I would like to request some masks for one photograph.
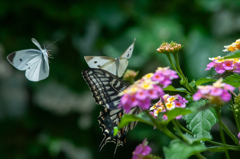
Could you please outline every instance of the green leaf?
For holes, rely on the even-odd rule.
[[[231,85],[235,87],[240,87],[240,75],[238,74],[234,74],[230,76],[229,76],[223,80],[223,82]]]
[[[210,78],[212,77],[204,77],[206,78],[201,78],[196,81],[196,85],[198,86],[208,82],[213,82],[217,80]]]
[[[210,132],[211,129],[214,124],[218,122],[217,114],[214,108],[211,107],[211,108],[203,110],[204,111],[199,111],[189,114],[185,115],[183,118],[187,123],[187,128],[193,132],[195,138],[199,138],[197,137],[203,138],[207,138],[211,139],[212,138]],[[190,104],[189,107],[194,108],[199,108],[205,105],[205,101],[203,100],[198,100],[200,101],[196,101]]]
[[[193,88],[195,88],[196,85],[195,80],[193,80],[188,84]]]
[[[201,137],[197,137],[195,138],[191,135],[187,133],[185,134],[183,134],[183,135],[189,144],[193,144],[194,142],[198,142],[202,141],[211,140],[209,138]]]
[[[190,145],[185,143],[181,140],[180,139],[176,139],[171,141],[169,148],[165,147],[163,149],[165,158],[168,159],[186,159],[190,157],[192,155],[206,150],[206,148],[204,144],[200,143],[195,143]]]
[[[166,91],[170,91],[179,92],[190,93],[184,88],[175,88],[171,85],[170,85],[162,90]]]
[[[118,126],[118,129],[120,129],[125,126],[126,126],[131,122],[137,121],[145,123],[150,125],[155,126],[157,125],[161,127],[162,124],[163,126],[163,123],[159,122],[160,121],[156,119],[151,116],[152,115],[148,116],[146,113],[148,112],[144,112],[142,113],[141,113],[137,115],[126,114],[122,117],[120,122]]]
[[[236,58],[240,58],[240,51],[237,51],[230,53],[226,56],[222,59]]]
[[[166,113],[167,115],[167,119],[168,117],[167,123],[168,123],[173,119],[178,116],[182,115],[186,115],[187,114],[192,113],[192,110],[184,108],[175,108],[171,110]]]

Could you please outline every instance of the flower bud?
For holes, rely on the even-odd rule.
[[[124,75],[123,78],[124,81],[128,81],[132,83],[134,82],[134,78],[137,76],[138,72],[139,71],[136,72],[132,70],[127,70]]]
[[[157,50],[159,53],[163,53],[165,54],[170,53],[174,54],[179,52],[179,51],[183,46],[180,45],[182,44],[178,44],[172,41],[171,43],[167,43],[163,42],[159,47]]]

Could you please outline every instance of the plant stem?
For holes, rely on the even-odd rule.
[[[177,130],[177,131],[186,143],[187,143],[186,139],[183,135],[181,130],[180,130],[179,126],[180,124],[182,128],[182,125],[175,119],[172,120],[172,121],[174,125]],[[194,155],[200,159],[206,159],[204,156],[199,153],[197,153]]]
[[[195,155],[200,159],[206,159],[202,154],[198,153],[196,154]]]
[[[174,53],[176,54],[173,54],[176,64],[177,68],[180,73],[182,78],[181,78],[184,82],[185,84],[184,85],[188,90],[189,91],[190,91],[192,95],[193,93],[194,95],[195,91],[189,84],[188,81],[184,75],[181,69],[178,58],[178,53]]]
[[[219,122],[219,129],[221,138],[224,145],[225,153],[227,159],[230,159],[228,151],[228,149],[226,149],[226,143],[224,135],[222,129],[222,128],[221,124],[222,126],[221,121],[221,114],[220,109],[218,106],[216,109],[215,107],[218,116]]]
[[[240,147],[232,145],[225,144],[227,145],[224,146],[228,148],[226,149],[232,150],[239,151]],[[206,141],[206,142],[220,146],[222,146],[223,148],[224,144],[213,141]]]
[[[177,119],[176,122],[179,127],[179,128],[188,133],[192,135],[193,135],[193,133],[181,125],[178,121]]]
[[[232,109],[234,117],[238,130],[238,132],[240,132],[239,121],[237,116],[236,115],[236,114],[233,104],[231,105],[232,107]]]
[[[173,62],[171,58],[170,54],[165,54],[167,57],[174,70],[178,73],[179,77],[182,79],[182,75],[180,74],[178,70],[173,63]]]
[[[239,141],[232,133],[220,119],[219,118],[219,123],[227,134],[229,135],[234,142],[238,145],[239,145]]]

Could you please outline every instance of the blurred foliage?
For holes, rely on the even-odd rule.
[[[28,159],[39,158],[77,159],[112,158],[115,146],[111,143],[107,144],[102,151],[98,153],[98,147],[103,137],[97,121],[101,106],[96,106],[87,85],[81,76],[81,70],[88,68],[83,56],[88,55],[102,55],[116,57],[121,55],[132,42],[135,37],[136,39],[133,55],[129,61],[128,69],[139,70],[138,78],[149,72],[153,72],[159,66],[169,66],[167,59],[164,55],[156,54],[156,50],[163,41],[169,42],[172,40],[185,46],[180,53],[181,66],[189,80],[202,78],[214,72],[204,70],[209,62],[207,57],[221,56],[226,55],[222,52],[223,46],[229,44],[239,38],[240,28],[240,2],[236,0],[195,0],[191,1],[183,0],[160,1],[144,0],[99,1],[95,0],[87,1],[61,1],[53,0],[49,1],[39,0],[30,1],[26,0],[15,1],[11,0],[5,1],[1,0],[0,5],[0,89],[0,158]],[[5,57],[11,52],[23,49],[36,48],[31,41],[32,36],[46,46],[58,39],[58,41],[48,47],[54,59],[50,59],[50,76],[45,80],[35,83],[26,80],[23,72],[17,70],[9,64]],[[122,147],[118,148],[115,158],[131,158],[133,150],[144,138],[148,137],[149,144],[152,148],[155,155],[163,156],[162,146],[169,145],[170,141],[165,135],[149,126],[139,123],[136,128],[127,134],[127,143]],[[237,134],[230,111],[226,108],[222,111],[224,121],[231,131]],[[219,158],[224,155],[220,153],[208,153],[203,154],[210,158]],[[217,128],[213,128],[212,133],[214,140],[219,141]],[[237,152],[232,154],[232,158],[238,158]],[[230,145],[231,140],[226,139]],[[174,84],[178,86],[178,81]]]

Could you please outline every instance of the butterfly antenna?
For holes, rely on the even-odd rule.
[[[58,39],[48,45],[45,49],[46,49],[51,45],[58,41]]]

